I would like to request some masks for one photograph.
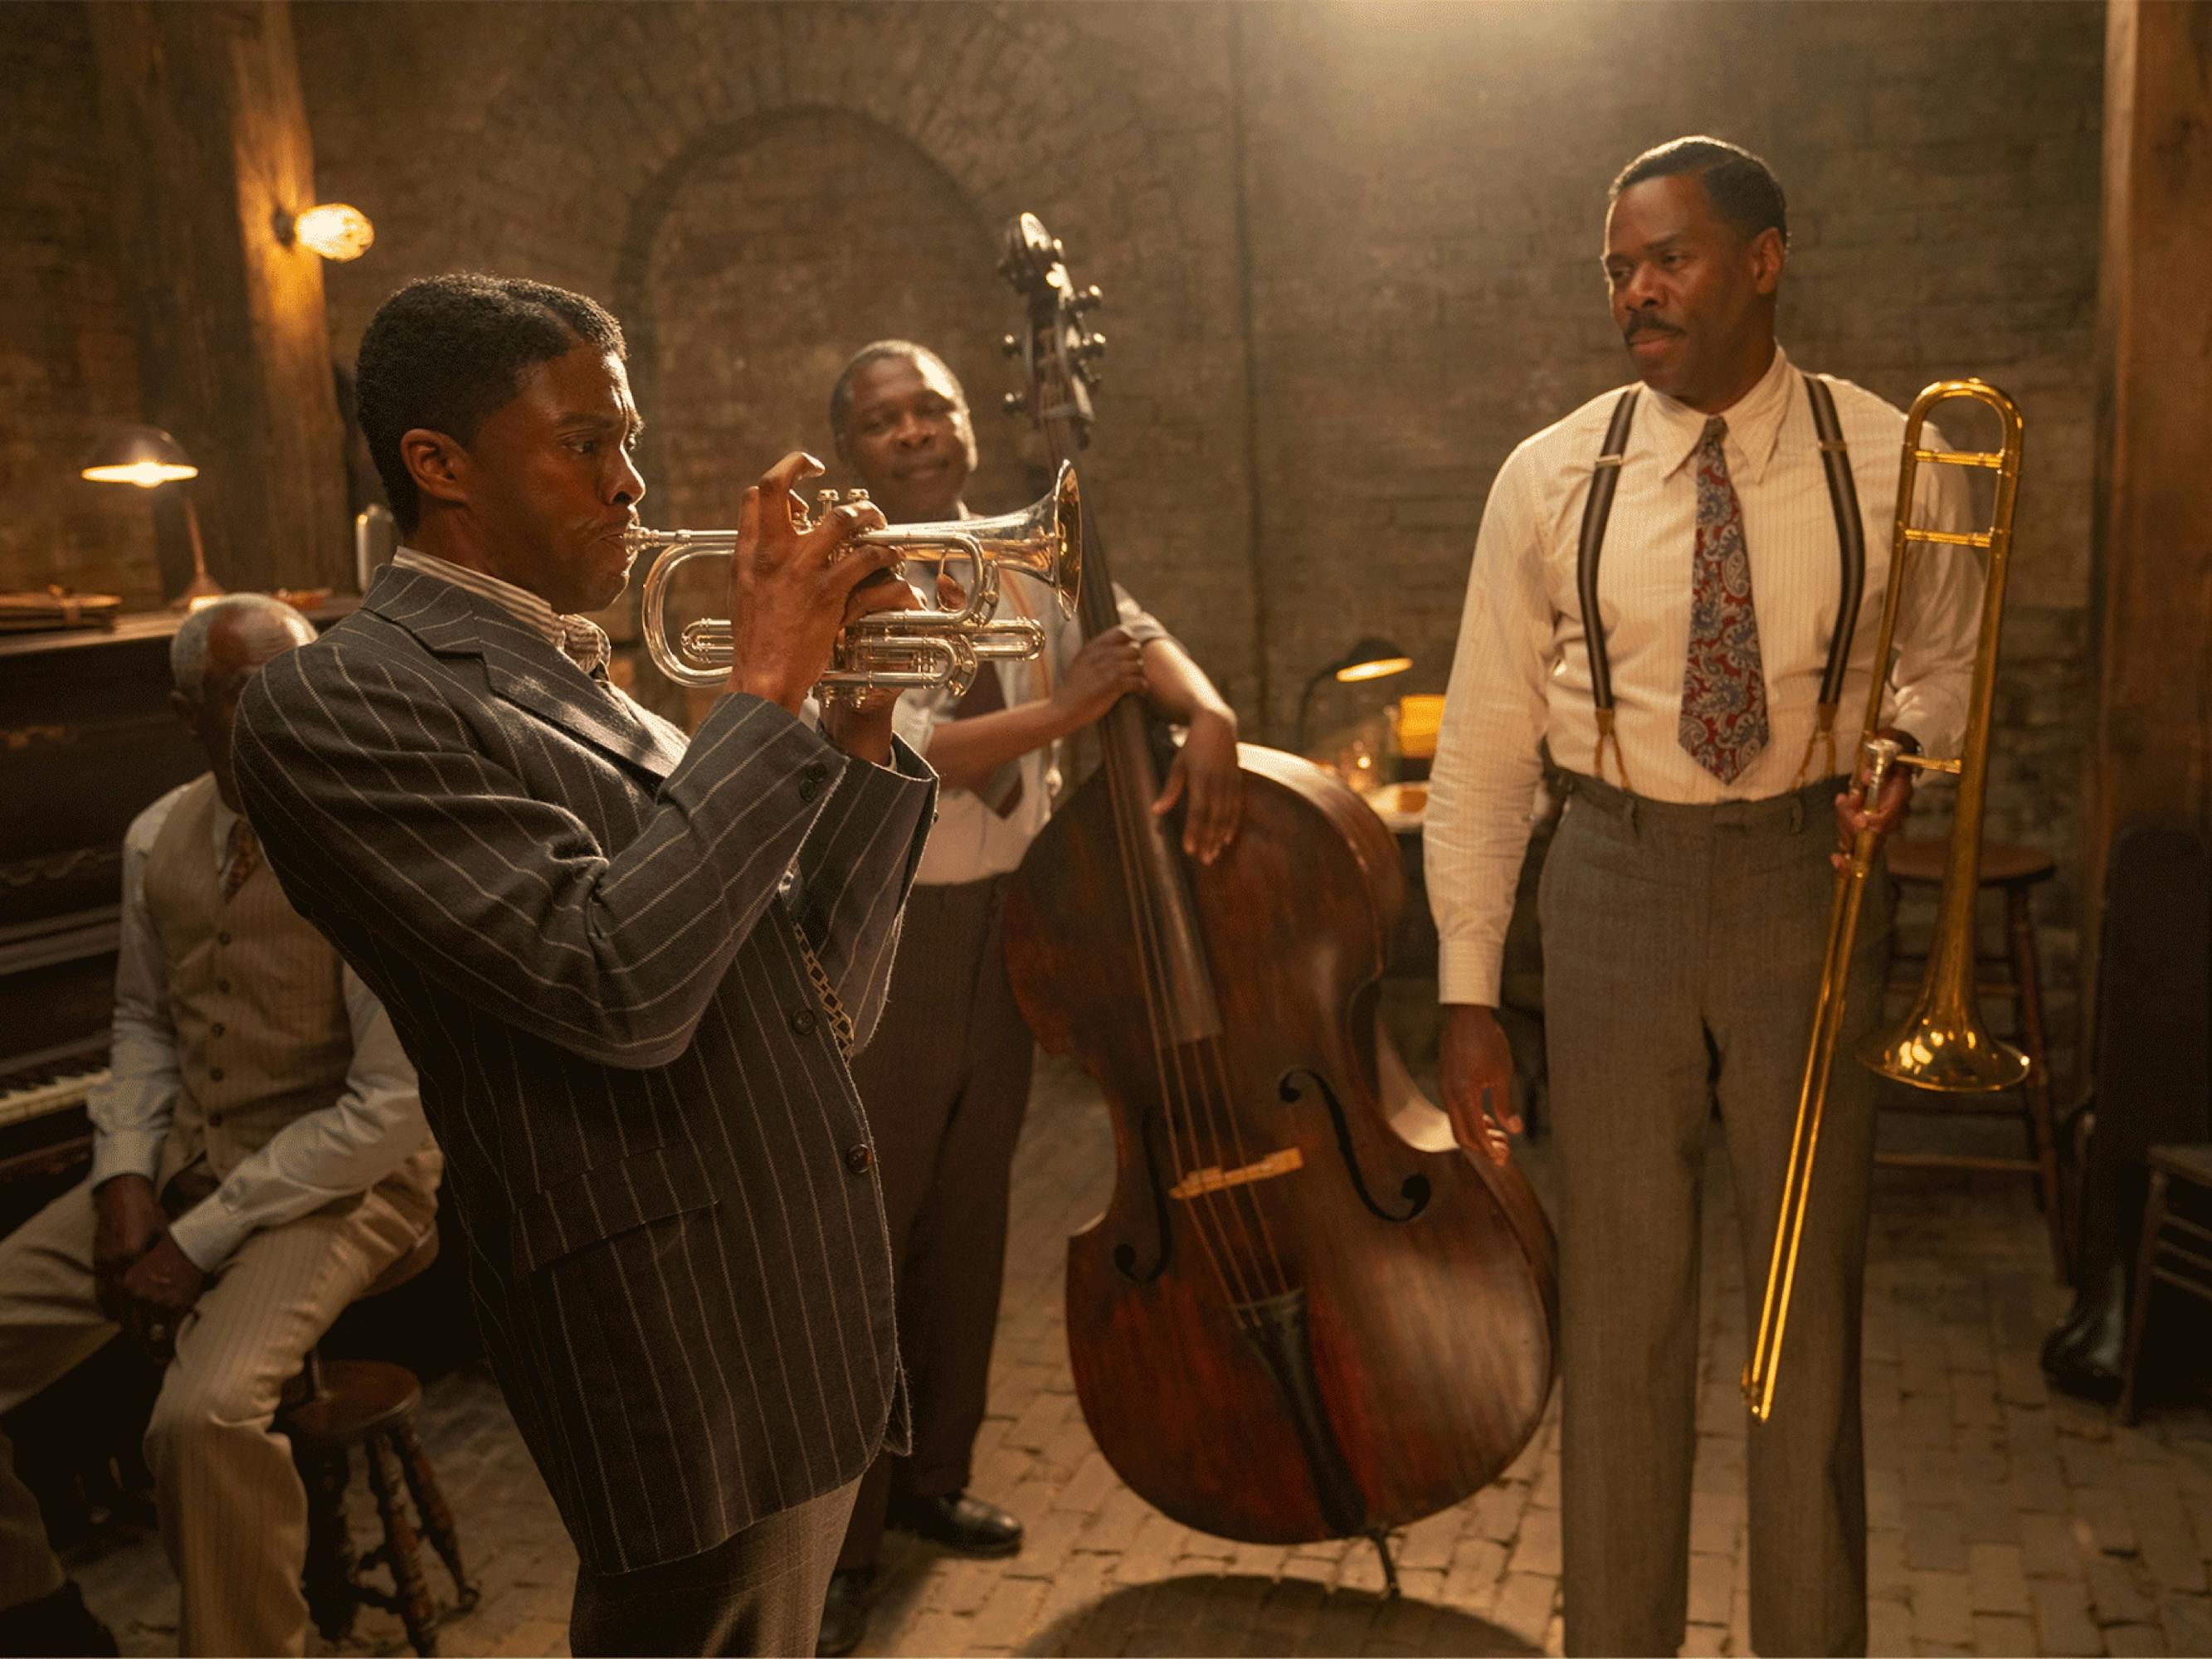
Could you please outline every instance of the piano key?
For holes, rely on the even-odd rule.
[[[39,1117],[58,1114],[84,1103],[91,1088],[106,1081],[110,1074],[106,1068],[64,1073],[46,1080],[0,1091],[0,1126],[25,1122]]]

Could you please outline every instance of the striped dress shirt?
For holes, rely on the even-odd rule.
[[[806,970],[811,949],[865,1041],[879,1017],[902,904],[930,821],[935,781],[903,744],[888,769],[849,757],[781,708],[741,694],[721,698],[690,738],[605,684],[586,681],[545,636],[494,600],[419,568],[382,568],[354,616],[257,674],[243,698],[234,748],[243,802],[295,908],[324,930],[382,1000],[419,1073],[423,1108],[443,1146],[477,1316],[496,1375],[586,1565],[618,1573],[703,1553],[754,1522],[854,1480],[884,1447],[907,1443],[888,1243],[870,1133],[827,1010]]]
[[[1725,414],[1727,464],[1742,511],[1771,724],[1768,744],[1731,783],[1723,783],[1681,748],[1677,738],[1690,621],[1698,486],[1692,460],[1709,416],[1646,387],[1636,410],[1599,566],[1598,615],[1609,653],[1621,761],[1634,793],[1679,805],[1771,798],[1830,772],[1814,737],[1819,693],[1841,599],[1838,538],[1803,377],[1778,348],[1767,374]],[[1577,582],[1581,514],[1620,392],[1617,388],[1522,442],[1499,469],[1479,532],[1431,778],[1425,827],[1426,880],[1440,939],[1439,994],[1444,1003],[1497,1004],[1503,945],[1541,777],[1540,744],[1568,770],[1595,773],[1598,735]],[[1917,553],[1902,605],[1884,717],[1937,755],[1954,753],[1963,735],[1981,595],[1981,567],[1966,550],[1927,547]],[[1837,720],[1837,770],[1847,769],[1873,672],[1875,638],[1887,592],[1904,415],[1883,399],[1847,381],[1822,375],[1835,398],[1864,527],[1867,574]],[[1966,529],[1971,503],[1958,469],[1921,470],[1914,520],[1945,529]],[[1608,753],[1605,779],[1623,781]],[[1923,443],[1948,447],[1931,427]]]
[[[402,545],[389,562],[401,568],[434,575],[490,600],[531,628],[589,676],[605,665],[610,659],[610,640],[604,629],[585,615],[557,612],[541,595],[486,573]]]

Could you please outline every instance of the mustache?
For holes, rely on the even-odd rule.
[[[1640,314],[1632,319],[1623,329],[1624,340],[1632,343],[1640,335],[1646,333],[1678,334],[1682,331],[1649,314]]]

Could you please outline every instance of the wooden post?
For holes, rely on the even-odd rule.
[[[2112,838],[2128,823],[2150,817],[2212,831],[2212,492],[2208,486],[2207,434],[2212,428],[2212,6],[2177,0],[2109,0],[2104,136],[2104,218],[2100,297],[2100,402],[2095,531],[2099,702],[2085,872],[2093,919]]]
[[[193,483],[210,574],[228,590],[349,585],[343,426],[336,406],[319,257],[281,240],[280,222],[315,202],[312,154],[287,7],[250,0],[196,0],[192,4],[112,0],[88,6],[126,288],[135,304],[146,419],[173,433],[201,469]],[[172,507],[159,515],[163,591],[179,591],[191,569],[180,513]]]

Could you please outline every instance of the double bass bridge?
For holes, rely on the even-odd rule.
[[[1188,1172],[1169,1190],[1169,1197],[1185,1201],[1209,1194],[1267,1180],[1294,1172],[1304,1166],[1303,1154],[1297,1147],[1292,1146],[1273,1152],[1255,1161],[1231,1169],[1210,1166]]]

